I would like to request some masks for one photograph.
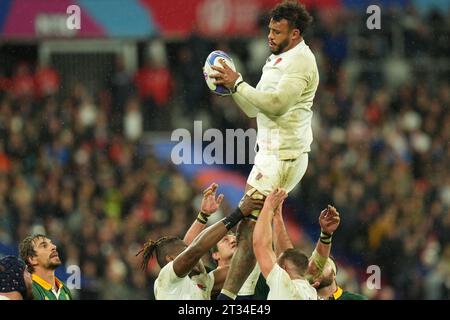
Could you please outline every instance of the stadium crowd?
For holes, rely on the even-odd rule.
[[[204,127],[229,128],[245,128],[255,125],[240,114],[229,98],[220,98],[209,95],[200,70],[204,58],[213,47],[232,53],[237,67],[249,80],[256,79],[267,56],[265,30],[260,37],[214,43],[194,35],[184,43],[170,46],[155,55],[149,65],[144,64],[136,75],[128,75],[119,67],[103,89],[93,93],[81,83],[63,91],[57,71],[48,66],[17,64],[11,75],[0,71],[0,244],[14,246],[31,233],[44,233],[56,243],[64,265],[80,265],[83,278],[81,290],[73,290],[74,297],[82,299],[148,299],[153,297],[153,280],[158,271],[155,263],[150,268],[150,277],[140,271],[136,253],[147,239],[169,234],[182,236],[197,214],[202,186],[188,180],[170,163],[160,163],[142,141],[145,131],[166,130],[192,125],[192,119],[205,120]],[[349,65],[349,41],[354,40],[340,24],[348,15],[342,14],[333,19],[316,13],[314,32],[305,39],[316,54],[321,72],[321,84],[314,105],[314,141],[308,169],[299,189],[291,194],[289,202],[293,218],[307,231],[313,225],[320,209],[331,202],[340,211],[342,220],[333,244],[339,265],[338,282],[352,291],[361,292],[374,299],[450,299],[450,147],[450,88],[448,69],[432,79],[426,71],[409,70],[409,80],[395,87],[380,69],[369,68],[352,81]],[[439,37],[450,33],[448,16],[435,12],[423,17],[409,9],[386,17],[386,24],[401,23],[405,36],[406,59],[426,57],[434,59],[450,56],[448,43]],[[389,47],[390,32],[381,30],[368,35],[368,42],[360,42],[359,55],[381,65]],[[381,290],[368,290],[365,282],[369,275],[365,271],[370,264],[381,267]],[[161,80],[153,86],[155,77]]]

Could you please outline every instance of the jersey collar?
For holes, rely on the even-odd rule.
[[[53,286],[43,279],[37,275],[36,274],[32,274],[32,280],[37,283],[46,290],[48,291],[52,290]],[[55,276],[55,283],[59,291],[63,285],[61,281],[57,278]]]
[[[342,296],[343,292],[342,288],[338,286],[336,291],[333,294],[334,301],[335,300],[337,300]]]

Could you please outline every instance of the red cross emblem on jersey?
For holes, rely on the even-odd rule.
[[[206,286],[205,286],[201,284],[197,283],[197,287],[204,291],[206,290]]]

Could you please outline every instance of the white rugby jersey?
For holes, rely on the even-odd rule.
[[[268,294],[267,300],[317,300],[318,298],[317,292],[315,288],[311,286],[307,280],[303,279],[291,279],[286,271],[283,269],[276,263],[269,274],[266,280],[268,287],[269,285],[270,290]]]
[[[242,286],[238,294],[238,296],[249,296],[254,294],[256,285],[258,281],[260,273],[260,269],[258,264],[257,262],[254,268]]]
[[[311,126],[313,101],[319,82],[319,73],[314,55],[304,40],[295,47],[278,55],[271,54],[264,66],[261,78],[256,88],[254,88],[245,82],[238,86],[236,93],[232,95],[235,101],[248,116],[257,118],[258,131],[257,140],[259,151],[265,154],[276,154],[280,160],[294,159],[304,152],[309,152],[313,138]]]
[[[258,264],[257,262],[253,270],[245,281],[237,295],[238,296],[249,296],[254,295],[256,285],[259,278],[260,273],[260,269]],[[215,279],[214,272],[216,270],[213,270],[209,272],[209,274],[212,279],[214,284]]]
[[[173,270],[173,261],[172,261],[162,268],[154,284],[154,292],[156,300],[210,300],[211,289],[212,289],[214,283],[214,279],[206,273],[190,278],[187,274],[184,278],[179,278]]]

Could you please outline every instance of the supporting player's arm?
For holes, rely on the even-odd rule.
[[[273,219],[273,232],[274,246],[275,252],[277,257],[282,253],[288,249],[294,247],[288,234],[284,223],[282,213],[282,209],[283,203],[281,203],[275,212]]]
[[[329,205],[326,209],[322,210],[322,211],[319,217],[319,222],[321,229],[321,234],[314,251],[310,259],[308,270],[309,274],[313,275],[313,278],[316,278],[320,276],[326,263],[331,251],[331,242],[332,236],[335,231],[338,227],[340,222],[340,216],[335,207]]]
[[[261,270],[261,272],[266,279],[275,264],[277,259],[272,246],[272,220],[274,212],[285,198],[286,198],[287,194],[283,189],[276,189],[270,193],[267,197],[263,208],[256,223],[253,234],[253,247],[256,258]]]
[[[222,266],[224,267],[217,268],[213,271],[214,279],[214,284],[212,289],[212,293],[216,293],[220,291],[223,287],[223,283],[224,284],[228,273],[229,267],[230,266]]]
[[[237,208],[232,214],[202,231],[186,249],[179,255],[175,259],[173,263],[173,269],[177,276],[181,278],[187,275],[198,262],[201,257],[214,245],[232,228],[244,217],[250,215],[253,210],[257,210],[261,208],[263,204],[263,200],[256,200],[249,197],[246,197],[240,208]]]
[[[217,183],[212,183],[207,189],[203,191],[203,198],[201,204],[201,210],[198,215],[196,219],[186,233],[183,240],[189,246],[195,238],[205,229],[207,221],[210,215],[217,211],[224,197],[222,193],[216,198],[216,191],[218,187]]]

